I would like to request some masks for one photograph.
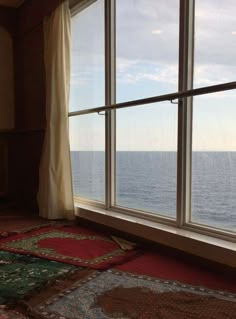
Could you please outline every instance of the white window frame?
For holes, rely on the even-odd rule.
[[[194,16],[195,0],[179,0],[180,4],[179,17],[179,78],[178,93],[183,92],[183,94],[192,90],[193,94],[186,97],[179,97],[178,102],[178,140],[177,163],[177,189],[176,220],[159,215],[127,208],[117,206],[115,202],[116,190],[116,165],[115,161],[116,155],[116,109],[131,104],[142,105],[147,100],[152,98],[145,99],[123,103],[116,104],[116,42],[115,35],[116,25],[115,0],[104,0],[105,12],[104,11],[105,21],[105,106],[76,112],[70,112],[68,117],[98,112],[104,110],[105,120],[105,189],[105,204],[75,196],[75,201],[87,205],[92,208],[104,208],[108,211],[121,213],[127,216],[131,216],[176,227],[181,229],[195,232],[209,236],[227,240],[232,242],[236,242],[236,234],[232,232],[190,222],[191,210],[191,179],[192,133],[192,103],[193,95],[197,95],[227,90],[232,89],[236,89],[236,82],[226,83],[216,86],[202,88],[193,90],[194,45]],[[78,2],[71,10],[72,16],[78,13],[96,1],[97,0],[84,0]],[[173,94],[166,94],[166,99],[172,100]]]

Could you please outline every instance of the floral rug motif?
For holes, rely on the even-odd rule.
[[[29,254],[48,259],[85,267],[102,270],[107,269],[111,266],[122,263],[126,261],[137,254],[136,250],[126,251],[122,250],[118,244],[109,238],[100,233],[83,228],[77,227],[64,227],[59,228],[53,227],[47,227],[22,234],[15,235],[0,241],[0,250],[24,254]]]
[[[30,314],[35,318],[50,319],[48,318],[61,319],[150,319],[174,319],[178,318],[185,319],[193,318],[210,319],[235,319],[236,307],[236,295],[231,293],[221,291],[211,290],[201,287],[184,284],[174,281],[164,280],[113,270],[109,270],[102,273],[95,271],[73,285],[61,292],[52,296],[44,302],[33,306]]]
[[[40,289],[52,281],[58,278],[63,277],[81,269],[81,268],[53,261],[50,261],[34,257],[23,255],[15,254],[3,251],[0,251],[0,304],[13,304],[17,301]]]

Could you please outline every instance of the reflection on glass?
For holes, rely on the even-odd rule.
[[[193,107],[193,142],[192,165],[192,208],[191,221],[194,222],[227,230],[236,231],[236,119],[236,97],[235,92],[229,92],[212,94],[194,98]]]
[[[177,91],[178,85],[178,69],[179,13],[179,0],[142,0],[136,1],[118,0],[116,3],[116,61],[117,68],[116,72],[117,76],[117,102],[125,101],[143,98]]]
[[[72,18],[71,33],[71,81],[70,104],[70,112],[104,105],[105,88],[104,45],[104,0],[97,0]]]
[[[195,50],[194,55],[194,88],[212,85],[225,82],[235,81],[236,66],[235,63],[236,41],[236,29],[235,18],[236,2],[231,0],[218,1],[214,0],[195,0],[195,41],[194,46]]]
[[[86,199],[104,202],[105,200],[105,126],[104,117],[96,115],[85,115],[77,117],[70,117],[70,144],[71,154],[72,170],[73,188],[74,196],[78,196]]]
[[[120,110],[117,111],[117,132],[116,175],[116,205],[162,215],[175,218],[176,216],[176,186],[177,146],[177,107],[167,102],[143,106],[135,108]]]

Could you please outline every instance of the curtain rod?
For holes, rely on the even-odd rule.
[[[230,90],[236,89],[236,81],[222,84],[205,87],[194,89],[189,90],[181,92],[172,93],[163,95],[155,96],[147,98],[135,100],[104,106],[93,108],[81,110],[82,111],[69,112],[70,117],[74,116],[83,115],[94,113],[99,113],[105,111],[125,108],[129,107],[133,107],[143,105],[154,103],[162,102],[166,101],[173,102],[174,100],[189,97],[193,97],[195,96],[208,94]]]

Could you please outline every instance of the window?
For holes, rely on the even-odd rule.
[[[70,111],[73,112],[105,104],[105,73],[104,30],[104,0],[97,0],[99,1],[87,2],[88,5],[82,6],[83,10],[79,10],[79,14],[75,15],[72,20],[71,59],[71,81],[70,104]],[[105,203],[105,122],[104,117],[91,114],[81,117],[70,117],[69,125],[70,127],[70,136],[71,156],[73,183],[74,196]]]
[[[191,222],[226,230],[236,232],[236,178],[235,174],[236,158],[236,110],[235,106],[236,102],[236,98],[235,91],[226,91],[194,97],[193,102],[192,143],[192,207]],[[235,16],[232,13],[236,4],[228,0],[221,4],[213,0],[195,0],[194,49],[194,69],[193,84],[194,88],[229,82],[235,80],[236,67],[234,61],[234,53],[236,49]]]
[[[177,106],[173,105],[168,102],[163,102],[129,109],[117,110],[116,123],[116,198],[115,205],[128,208],[145,211],[150,213],[157,214],[176,219],[176,198],[177,176]]]
[[[236,234],[236,123],[235,94],[236,84],[234,80],[235,69],[234,54],[236,47],[236,33],[233,14],[236,5],[230,0],[222,2],[211,0],[141,0],[137,1],[117,0],[82,0],[72,11],[72,64],[70,108],[70,137],[74,195],[79,201],[88,203],[92,206],[102,206],[109,210],[115,210],[127,215],[131,215],[233,240]]]
[[[173,105],[168,102],[153,104],[116,111],[116,189],[115,206],[135,209],[176,219],[177,155],[177,133],[178,111],[177,105]],[[156,1],[151,0],[147,7],[147,1],[136,1],[118,0],[116,4],[116,102],[120,102],[148,97],[177,91],[178,87],[179,11],[179,1],[167,0]]]

